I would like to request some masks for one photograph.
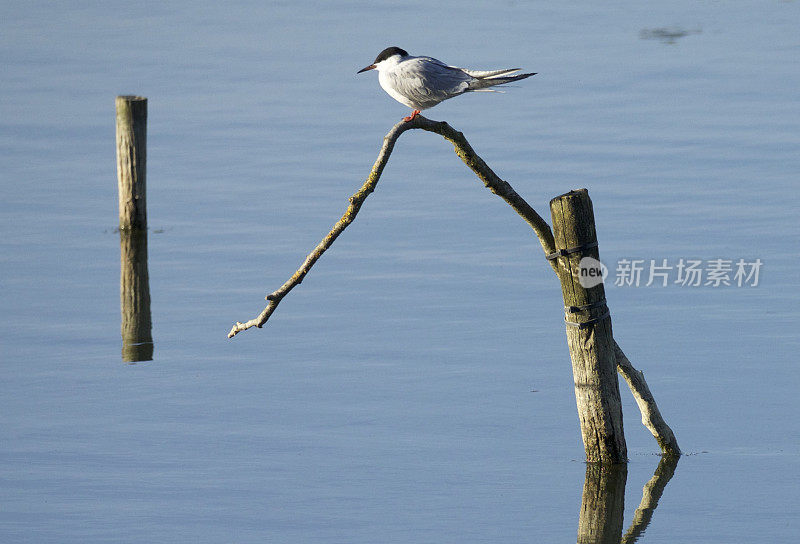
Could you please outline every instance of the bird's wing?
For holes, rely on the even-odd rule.
[[[399,63],[393,72],[394,84],[397,91],[425,107],[431,107],[446,99],[454,97],[467,91],[474,78],[459,68],[448,66],[434,58],[428,57],[414,57]]]

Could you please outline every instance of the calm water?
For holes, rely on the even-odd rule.
[[[779,542],[798,534],[800,457],[798,334],[800,82],[797,2],[540,3],[413,2],[241,3],[206,8],[183,2],[106,5],[3,4],[0,38],[0,287],[0,400],[0,541],[11,542],[568,542],[576,540],[585,473],[558,287],[530,230],[503,202],[483,188],[439,136],[414,131],[403,135],[378,187],[351,226],[265,326],[226,340],[232,322],[256,316],[266,295],[285,281],[342,212],[374,160],[383,136],[407,110],[380,91],[374,73],[354,75],[388,44],[474,68],[520,66],[540,73],[504,93],[461,96],[426,113],[463,131],[479,154],[546,218],[550,197],[585,186],[594,200],[602,258],[611,270],[607,291],[617,340],[646,378],[687,456],[682,458],[640,542]],[[123,363],[120,356],[119,255],[114,147],[114,96],[137,93],[149,97],[148,167],[149,263],[155,355],[153,362]],[[629,453],[624,524],[626,529],[660,458],[628,392],[623,392]],[[679,260],[762,262],[758,286],[689,287],[674,283]],[[645,265],[640,286],[613,286],[622,259]],[[645,285],[651,260],[672,266],[669,286]]]

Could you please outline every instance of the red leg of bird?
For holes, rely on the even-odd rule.
[[[414,110],[413,110],[411,115],[409,116],[404,117],[403,119],[405,122],[409,122],[413,120],[415,118],[420,115],[421,111],[417,109],[416,109]]]

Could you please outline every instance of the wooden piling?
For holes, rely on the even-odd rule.
[[[121,267],[120,282],[122,357],[123,361],[138,361],[153,360],[153,350],[148,267],[146,195],[146,163],[147,99],[139,96],[116,96],[116,135]]]
[[[141,229],[145,230],[147,226],[146,199],[146,154],[147,110],[147,98],[136,96],[116,96],[116,138],[119,205],[119,230]]]
[[[566,333],[572,364],[577,406],[587,462],[605,464],[626,463],[627,456],[612,330],[602,281],[586,288],[581,282],[581,259],[588,257],[599,260],[596,231],[592,203],[585,188],[553,198],[550,203],[556,252],[547,257],[557,263],[556,269],[561,285],[565,309]]]

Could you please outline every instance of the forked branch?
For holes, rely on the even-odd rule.
[[[487,188],[507,202],[534,230],[546,255],[555,252],[554,237],[549,225],[508,183],[497,176],[494,172],[475,152],[462,133],[454,129],[445,122],[437,122],[418,115],[410,122],[402,121],[396,124],[385,137],[381,150],[364,184],[349,200],[349,205],[342,217],[312,251],[294,274],[278,289],[266,296],[268,304],[258,316],[246,322],[237,322],[228,333],[229,338],[252,327],[262,327],[270,317],[281,301],[295,286],[299,285],[316,262],[355,218],[367,197],[374,191],[397,140],[406,130],[420,129],[439,134],[453,144],[457,155],[474,172]],[[636,370],[615,342],[618,372],[623,375],[630,387],[642,413],[642,421],[655,437],[664,453],[668,455],[681,455],[672,431],[662,418],[642,373]],[[555,270],[558,265],[553,261],[548,261]]]

